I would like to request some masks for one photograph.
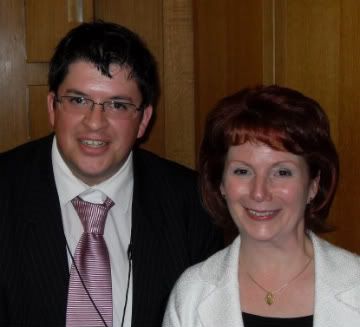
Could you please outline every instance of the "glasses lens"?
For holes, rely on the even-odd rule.
[[[68,111],[68,112],[85,114],[88,111],[94,110],[94,106],[97,105],[101,106],[106,115],[110,117],[121,119],[130,119],[134,118],[139,110],[134,104],[115,100],[111,101],[107,101],[103,103],[97,103],[90,99],[79,96],[74,96],[71,95],[67,96],[62,96],[57,99],[63,106],[64,110]]]
[[[102,104],[104,105],[104,109],[106,113],[115,117],[117,117],[121,119],[129,119],[135,116],[137,112],[137,108],[134,104],[118,101],[109,101]]]

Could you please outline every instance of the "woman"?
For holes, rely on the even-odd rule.
[[[224,226],[234,222],[240,234],[230,246],[201,263],[187,270],[178,281],[170,297],[162,326],[217,326],[306,326],[325,327],[360,326],[360,260],[358,256],[336,247],[319,238],[313,232],[324,232],[329,229],[325,223],[335,192],[338,176],[338,157],[330,135],[328,119],[318,103],[296,91],[274,85],[243,90],[222,100],[208,116],[203,142],[201,146],[199,166],[204,203],[214,218]]]

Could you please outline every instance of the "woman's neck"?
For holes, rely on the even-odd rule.
[[[241,236],[240,257],[240,268],[244,268],[249,272],[256,272],[256,274],[266,273],[268,275],[273,273],[281,276],[284,271],[291,275],[292,270],[297,271],[311,258],[313,257],[313,250],[311,241],[304,233],[302,235],[275,240],[267,241],[261,241],[252,239],[244,235]]]

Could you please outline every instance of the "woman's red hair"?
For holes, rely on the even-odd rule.
[[[330,230],[325,223],[337,186],[339,170],[339,162],[337,152],[331,138],[328,118],[319,104],[314,100],[294,90],[276,85],[270,85],[244,89],[228,97],[223,98],[209,114],[206,121],[204,137],[200,148],[199,163],[200,182],[203,201],[205,206],[217,222],[224,227],[233,225],[232,219],[220,191],[220,187],[226,156],[230,146],[239,145],[246,142],[263,143],[277,150],[290,152],[304,158],[308,166],[310,178],[313,179],[320,175],[319,190],[316,196],[307,207],[305,213],[305,227],[316,232],[324,232]]]

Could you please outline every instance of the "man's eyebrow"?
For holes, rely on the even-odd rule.
[[[109,99],[111,100],[123,100],[127,102],[133,102],[132,98],[128,96],[114,96]]]
[[[65,94],[71,93],[72,94],[81,96],[91,99],[93,98],[90,95],[79,90],[70,88],[65,90]],[[131,103],[133,103],[133,101],[131,97],[129,96],[116,95],[111,97],[106,101],[112,100],[122,100]],[[107,100],[103,100],[105,101]]]
[[[66,94],[71,93],[78,95],[84,96],[87,97],[89,96],[85,93],[79,90],[75,89],[66,89],[65,92]]]

